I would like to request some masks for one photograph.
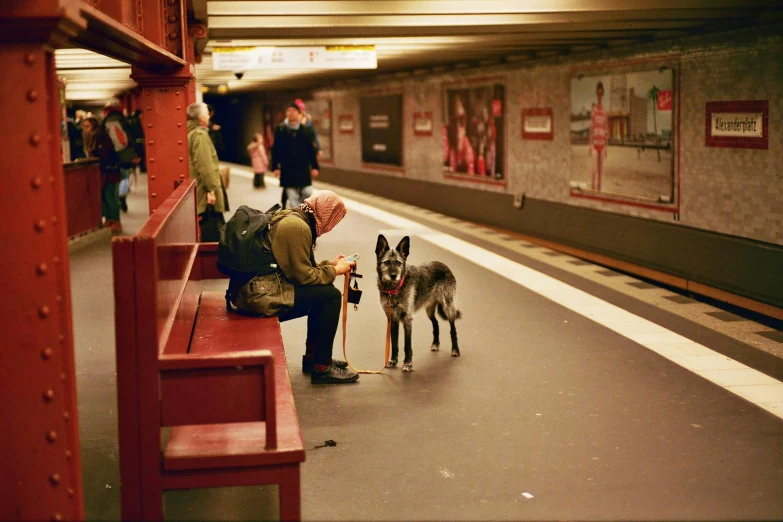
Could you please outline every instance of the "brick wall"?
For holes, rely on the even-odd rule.
[[[502,67],[464,70],[438,75],[339,89],[324,89],[314,94],[333,101],[335,167],[345,170],[467,187],[478,192],[525,193],[527,197],[681,225],[781,245],[783,241],[783,140],[780,123],[783,98],[783,42],[773,29],[756,28],[594,53]],[[676,204],[660,209],[571,197],[570,80],[580,69],[602,74],[644,69],[660,63],[673,67],[679,92],[675,100],[675,111],[679,110],[679,127],[674,129],[679,141],[679,159],[676,155]],[[506,86],[506,186],[444,178],[441,169],[442,157],[443,85],[456,86],[480,78],[499,78]],[[362,167],[359,98],[381,92],[403,93],[403,173]],[[706,147],[705,142],[705,107],[707,101],[769,100],[769,150]],[[551,106],[554,120],[553,140],[521,140],[521,109]],[[414,136],[412,121],[413,112],[433,112],[433,136]],[[341,114],[354,115],[354,134],[339,134],[338,119]]]

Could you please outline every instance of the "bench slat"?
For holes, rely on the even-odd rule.
[[[224,294],[217,292],[202,292],[197,323],[191,343],[189,353],[196,354],[210,354],[248,350],[281,348],[283,344],[278,318],[251,317],[226,312]],[[281,356],[286,356],[281,349]]]
[[[172,428],[164,455],[164,470],[202,469],[211,468],[259,466],[284,463],[304,462],[305,453],[296,427],[294,434],[290,428],[281,433],[281,426],[278,422],[278,447],[274,450],[265,450],[265,423],[261,422],[240,423],[194,426],[181,426]]]

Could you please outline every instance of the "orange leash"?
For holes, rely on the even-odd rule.
[[[343,355],[349,367],[358,373],[363,374],[380,374],[386,366],[386,362],[389,360],[390,350],[391,316],[391,309],[387,308],[386,312],[387,316],[387,324],[384,359],[383,365],[380,370],[363,370],[355,368],[348,360],[346,350],[347,324],[348,300],[348,296],[350,273],[345,274],[345,281],[343,295],[342,320],[343,346]]]

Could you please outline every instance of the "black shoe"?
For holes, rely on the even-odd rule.
[[[129,211],[128,210],[128,206],[126,201],[126,197],[120,197],[120,203],[121,209],[125,212]]]
[[[311,373],[313,370],[314,361],[314,357],[308,357],[305,355],[303,355],[302,362],[302,372],[305,374]],[[341,369],[349,368],[347,362],[333,359],[331,364]]]
[[[326,371],[320,372],[313,369],[311,376],[311,384],[336,384],[351,383],[357,381],[359,377],[358,373],[348,369],[339,368],[333,363]]]

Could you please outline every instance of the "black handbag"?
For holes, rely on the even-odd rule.
[[[224,229],[225,223],[223,213],[215,211],[214,205],[207,205],[207,210],[203,213],[199,215],[200,237],[200,242],[219,242]]]

